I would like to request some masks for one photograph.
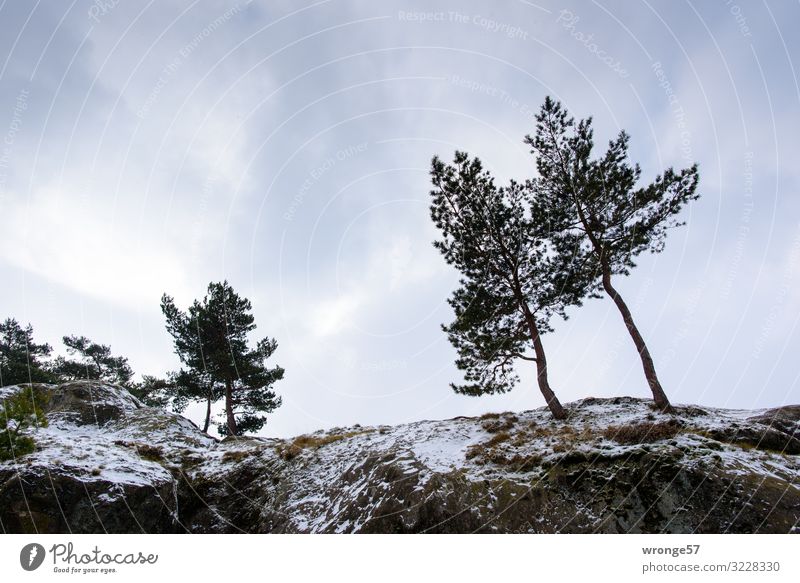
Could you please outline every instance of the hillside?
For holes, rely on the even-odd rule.
[[[145,407],[122,388],[96,382],[76,382],[59,385],[33,385],[50,424],[33,432],[38,449],[20,460],[0,463],[0,526],[4,532],[74,533],[85,532],[278,532],[608,532],[779,532],[800,532],[800,405],[756,412],[680,406],[671,416],[653,411],[647,401],[632,398],[584,399],[568,405],[569,421],[556,423],[545,409],[393,426],[340,428],[287,440],[245,437],[216,440],[179,415]],[[0,388],[1,399],[28,387]]]

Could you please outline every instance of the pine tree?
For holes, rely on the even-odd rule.
[[[593,135],[591,118],[576,122],[561,105],[548,97],[538,113],[535,137],[526,136],[525,141],[535,156],[539,177],[535,182],[536,196],[547,208],[551,216],[563,221],[552,240],[564,252],[574,252],[576,261],[588,277],[599,283],[618,308],[641,359],[645,375],[657,406],[665,410],[670,408],[670,403],[658,379],[652,357],[627,305],[612,283],[612,276],[628,274],[635,265],[634,258],[645,251],[656,253],[663,249],[667,230],[682,224],[675,217],[688,202],[697,199],[698,169],[696,164],[677,172],[670,167],[648,185],[636,188],[641,174],[640,166],[628,163],[629,135],[623,131],[610,143],[605,154],[598,159],[592,159]]]
[[[48,344],[37,344],[33,339],[33,330],[30,324],[23,329],[14,318],[9,318],[0,324],[0,386],[37,382],[54,382],[55,378],[48,368],[48,363],[44,360],[50,356],[52,349]]]
[[[436,157],[432,162],[431,217],[443,236],[434,243],[447,261],[461,272],[460,288],[455,291],[449,302],[455,312],[455,321],[443,328],[459,355],[456,365],[465,372],[466,385],[451,385],[457,393],[472,395],[502,393],[511,389],[519,380],[512,366],[517,359],[536,362],[538,385],[553,415],[560,419],[565,417],[564,409],[549,384],[547,362],[541,336],[551,330],[549,322],[553,315],[565,317],[565,307],[579,303],[586,292],[583,282],[573,276],[568,265],[547,241],[550,228],[549,219],[534,196],[530,183],[522,184],[513,182],[507,187],[497,188],[491,175],[477,158],[470,160],[465,152],[456,152],[453,164],[448,166]]]
[[[171,405],[174,411],[179,412],[183,411],[188,403],[176,403],[175,395],[176,391],[174,383],[169,379],[165,379],[149,375],[142,375],[142,382],[130,383],[128,387],[129,392],[145,404],[145,406],[165,409]]]
[[[69,359],[62,357],[56,358],[53,368],[58,377],[64,380],[79,380],[84,379],[99,380],[122,385],[130,384],[134,374],[125,357],[113,356],[109,346],[95,343],[84,336],[64,336],[62,340],[66,347],[69,354],[78,359]]]
[[[249,347],[248,334],[256,328],[250,301],[237,295],[226,280],[221,283],[210,283],[206,295],[202,301],[195,300],[186,313],[177,308],[172,297],[165,294],[162,298],[161,305],[167,324],[167,329],[173,338],[176,353],[186,368],[176,374],[176,384],[182,388],[185,398],[197,401],[205,401],[207,405],[206,430],[209,424],[211,403],[221,398],[225,400],[225,420],[218,428],[221,435],[238,435],[259,430],[266,422],[265,415],[280,406],[281,400],[272,389],[274,383],[282,378],[285,370],[280,367],[267,368],[264,363],[276,351],[277,343],[274,339],[265,338],[257,342],[254,348]]]

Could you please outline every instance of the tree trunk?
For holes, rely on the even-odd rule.
[[[236,435],[238,434],[233,408],[233,393],[232,383],[229,379],[226,383],[225,401],[227,420],[228,435]]]
[[[655,403],[659,408],[665,411],[673,410],[671,405],[657,377],[653,361],[644,340],[634,322],[631,312],[624,301],[611,283],[611,272],[604,268],[602,280],[604,290],[611,297],[621,313],[626,326],[640,356],[647,381],[652,392]]]
[[[537,372],[537,379],[540,390],[543,395],[550,410],[554,417],[560,420],[566,418],[566,414],[560,402],[549,385],[547,373],[547,362],[539,331],[534,317],[526,305],[523,309],[533,344],[536,356]]]
[[[211,410],[212,400],[212,396],[210,392],[207,398],[207,408],[204,426],[203,428],[203,432],[207,433],[210,425]]]

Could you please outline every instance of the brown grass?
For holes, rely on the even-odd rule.
[[[256,447],[256,448],[244,450],[234,450],[223,453],[222,460],[224,462],[240,462],[249,457],[258,455],[266,448],[262,447]]]
[[[515,414],[507,413],[502,415],[494,413],[489,414],[485,414],[481,418],[483,421],[481,425],[484,430],[490,433],[504,432],[510,430],[520,420]]]
[[[141,443],[136,445],[136,450],[139,456],[144,459],[150,461],[162,461],[164,458],[164,453],[161,447]]]
[[[310,449],[318,449],[326,445],[359,435],[366,434],[375,431],[370,429],[318,435],[302,435],[295,438],[290,443],[282,443],[276,447],[276,451],[281,458],[288,461],[298,456],[303,450]]]
[[[661,422],[653,422],[647,421],[629,425],[617,426],[609,426],[603,433],[604,437],[622,444],[628,445],[650,443],[673,438],[682,431],[680,424],[673,420]]]

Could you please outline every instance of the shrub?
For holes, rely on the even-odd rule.
[[[35,441],[27,432],[32,427],[42,427],[47,426],[47,421],[42,410],[42,405],[46,399],[46,393],[30,385],[19,392],[5,398],[0,403],[0,461],[4,461],[17,458],[33,452],[35,448]]]

